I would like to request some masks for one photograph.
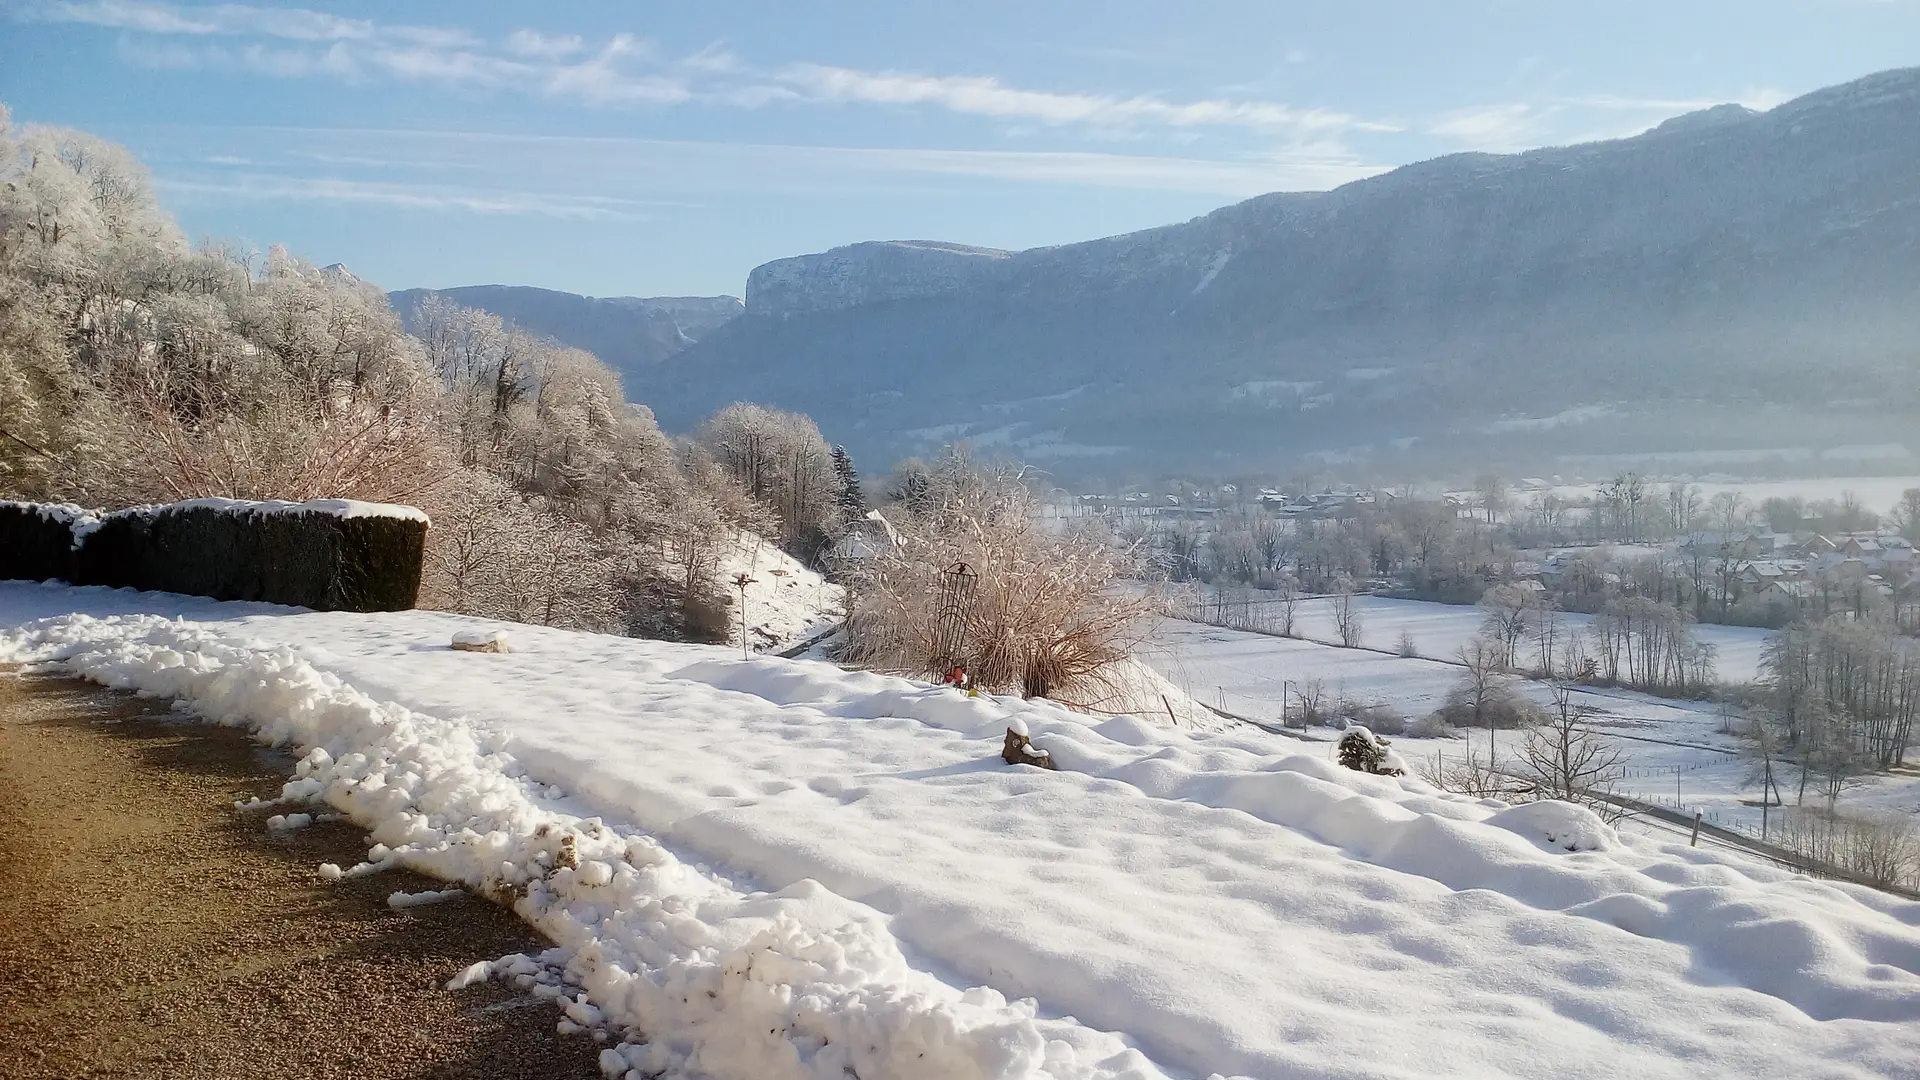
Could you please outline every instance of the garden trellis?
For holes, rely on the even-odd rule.
[[[965,636],[966,614],[977,590],[978,575],[965,561],[955,563],[939,574],[937,581],[938,594],[935,615],[935,652],[942,668],[966,664],[967,658],[962,655]]]

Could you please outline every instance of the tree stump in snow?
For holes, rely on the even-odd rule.
[[[1055,766],[1049,753],[1045,750],[1033,747],[1028,736],[1009,728],[1003,746],[1003,759],[1010,764],[1026,764],[1053,771]]]

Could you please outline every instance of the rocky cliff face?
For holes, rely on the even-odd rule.
[[[710,297],[653,297],[647,298],[625,297],[609,298],[611,302],[638,309],[660,312],[671,318],[682,335],[691,341],[695,341],[744,312],[744,304],[741,298],[732,296]]]
[[[1184,223],[1090,242],[1014,253],[929,242],[865,243],[763,265],[749,279],[745,314],[692,347],[649,397],[666,424],[686,424],[751,387],[763,401],[812,412],[829,434],[882,457],[961,437],[1037,459],[1265,462],[1311,453],[1386,461],[1456,449],[1463,455],[1524,438],[1561,452],[1606,453],[1652,444],[1681,453],[1721,444],[1822,440],[1912,427],[1920,333],[1920,71],[1907,69],[1820,91],[1762,114],[1729,105],[1682,117],[1635,138],[1509,155],[1463,154],[1412,165],[1325,193],[1265,195]],[[1583,418],[1576,424],[1531,424],[1564,414]]]

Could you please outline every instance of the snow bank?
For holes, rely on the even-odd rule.
[[[405,865],[505,902],[567,950],[566,970],[606,1018],[651,1038],[646,1060],[689,1074],[767,1078],[921,1077],[930,1080],[1022,1076],[1148,1078],[1162,1075],[1118,1039],[1062,1021],[1040,1021],[1033,1002],[1010,1002],[989,988],[959,991],[909,966],[879,913],[804,881],[775,892],[745,892],[676,858],[653,839],[558,811],[507,753],[503,736],[371,699],[302,661],[290,649],[235,647],[207,628],[148,616],[93,618],[75,615],[0,642],[5,660],[58,658],[66,668],[114,687],[179,698],[214,723],[252,728],[264,741],[305,750],[281,799],[326,802],[372,829],[374,862]],[[390,896],[395,909],[451,899],[460,889]]]
[[[1895,1076],[1920,1059],[1920,906],[1854,887],[1815,882],[1729,856],[1620,836],[1583,811],[1553,803],[1513,808],[1450,797],[1413,780],[1355,774],[1292,742],[1242,730],[1199,738],[1129,715],[1095,722],[1056,706],[959,693],[830,666],[529,627],[515,631],[515,653],[479,658],[434,646],[477,621],[421,613],[256,615],[190,623],[149,616],[52,618],[0,636],[0,659],[54,659],[105,682],[188,699],[200,713],[297,746],[305,756],[287,795],[325,801],[374,831],[368,869],[396,861],[509,903],[566,949],[556,962],[608,1023],[652,1038],[615,1055],[688,1074],[814,1077],[1072,1076],[1512,1077]],[[997,758],[1003,734],[1018,723],[1053,754],[1063,772],[1007,768]],[[0,585],[0,626],[48,609],[48,590]],[[70,590],[71,605],[135,606],[125,595]],[[539,979],[509,957],[490,976]]]

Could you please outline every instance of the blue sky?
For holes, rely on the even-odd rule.
[[[928,238],[1012,248],[1067,242],[1177,221],[1264,191],[1319,189],[1455,150],[1501,151],[1632,134],[1680,112],[1730,100],[1760,107],[1878,70],[1920,64],[1920,4],[1909,0],[1289,3],[1191,2],[745,3],[360,3],[297,7],[165,4],[134,0],[0,0],[0,97],[21,121],[80,127],[129,145],[151,165],[165,201],[192,234],[287,246],[320,263],[339,261],[387,288],[501,282],[607,295],[737,294],[754,264],[864,239]]]

